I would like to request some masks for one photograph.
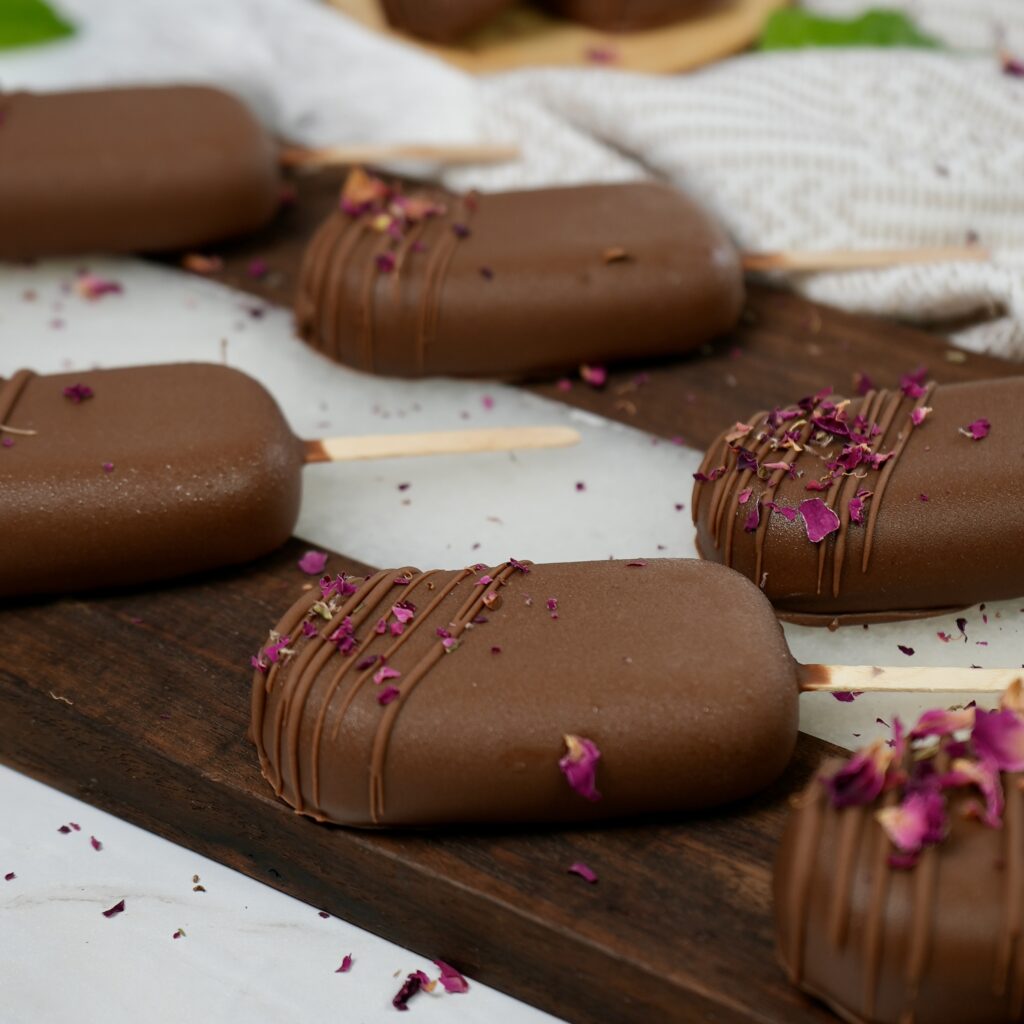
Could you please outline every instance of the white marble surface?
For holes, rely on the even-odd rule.
[[[259,378],[276,396],[297,433],[305,436],[534,423],[573,423],[584,435],[579,448],[559,451],[308,467],[298,533],[316,544],[343,550],[371,563],[453,566],[514,556],[543,560],[694,554],[688,504],[698,453],[497,384],[453,381],[398,382],[363,376],[329,364],[292,338],[287,315],[195,277],[133,261],[96,259],[0,269],[0,376],[26,364],[44,372],[132,363],[223,359]],[[0,1014],[3,1023],[261,1020],[267,1024],[336,1017],[353,1022],[389,1019],[391,997],[406,972],[430,963],[243,877],[7,770],[0,770]],[[803,661],[844,663],[1017,666],[1024,662],[1023,601],[989,605],[987,625],[977,607],[966,612],[968,642],[941,643],[938,629],[959,636],[952,618],[836,632],[787,628],[793,651]],[[803,729],[848,746],[880,732],[874,719],[913,714],[937,701],[924,697],[866,695],[847,705],[827,695],[805,695],[801,704]],[[421,1019],[525,1024],[551,1018],[475,983],[465,996],[424,995],[411,1006]],[[93,272],[121,281],[125,292],[88,302],[69,288],[77,269],[87,263]],[[128,910],[108,921],[99,912],[124,897]],[[333,974],[345,952],[356,957],[351,974]],[[56,828],[69,820],[81,824],[82,833],[60,834]],[[192,874],[200,874],[206,893],[192,892]],[[105,844],[99,853],[88,844],[92,834]],[[898,650],[898,643],[915,649],[911,659]]]

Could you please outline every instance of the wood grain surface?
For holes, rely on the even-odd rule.
[[[811,1023],[832,1018],[788,986],[774,958],[770,903],[771,862],[790,795],[831,747],[803,735],[786,777],[766,794],[712,814],[572,829],[486,829],[407,834],[350,830],[313,823],[277,801],[261,777],[247,733],[252,652],[307,580],[295,565],[306,545],[296,541],[254,565],[159,589],[83,599],[71,597],[3,607],[5,654],[0,672],[0,761],[417,952],[449,961],[471,976],[572,1021],[599,1024],[663,1021]],[[566,872],[579,859],[600,875],[596,886]],[[361,572],[367,568],[342,556],[332,556],[331,569]]]

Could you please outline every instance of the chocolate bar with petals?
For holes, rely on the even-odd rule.
[[[768,601],[738,573],[695,560],[658,559],[534,565],[516,561],[455,571],[383,570],[365,578],[326,578],[285,612],[253,657],[252,730],[263,773],[277,794],[298,811],[322,821],[359,826],[420,826],[472,822],[566,822],[705,808],[746,797],[776,780],[791,756],[797,736],[799,673]]]

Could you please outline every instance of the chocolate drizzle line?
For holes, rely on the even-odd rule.
[[[23,369],[15,372],[12,377],[0,383],[0,424],[6,424],[17,402],[28,383],[34,376],[32,371]]]
[[[811,896],[817,871],[823,870],[820,848],[826,828],[837,828],[834,881],[829,894],[826,940],[837,949],[845,948],[849,940],[849,924],[857,864],[862,856],[868,858],[870,886],[861,932],[863,975],[860,1015],[867,1021],[875,1017],[881,971],[886,953],[886,917],[892,869],[889,858],[895,850],[869,806],[851,806],[837,812],[830,808],[821,776],[815,778],[794,804],[796,840],[788,871],[786,919],[790,922],[785,957],[791,982],[799,985],[803,980]],[[1007,799],[1003,826],[1006,896],[1003,922],[993,966],[992,991],[995,996],[1005,999],[1009,1020],[1019,1020],[1024,1010],[1024,943],[1020,942],[1024,891],[1024,773],[1004,773],[1002,780]],[[913,1022],[919,990],[929,962],[942,852],[941,845],[927,847],[911,871],[911,913],[903,969],[905,988],[900,1021]],[[893,807],[898,801],[897,791],[889,791],[880,802],[880,807]]]
[[[318,809],[320,798],[320,759],[324,731],[331,719],[329,739],[335,741],[351,703],[381,667],[388,664],[421,626],[437,626],[432,614],[474,571],[467,569],[455,574],[412,618],[398,637],[382,636],[387,645],[367,668],[354,670],[379,634],[371,632],[348,655],[342,655],[330,638],[346,619],[351,619],[353,635],[369,628],[397,602],[407,600],[419,589],[435,590],[436,569],[423,573],[410,568],[377,572],[359,585],[355,593],[333,608],[332,617],[293,654],[285,653],[262,675],[263,685],[254,687],[252,703],[254,734],[258,742],[263,773],[280,797],[290,783],[293,807],[323,821]],[[369,777],[369,804],[372,822],[380,823],[384,813],[384,782],[388,744],[399,715],[411,692],[438,661],[448,653],[440,638],[393,683],[399,690],[398,698],[383,708],[373,741]],[[510,562],[490,571],[493,579],[485,586],[475,586],[445,627],[457,641],[485,608],[498,608],[497,592],[517,570]],[[314,590],[296,601],[280,623],[280,635],[300,639],[301,627],[323,595]],[[275,753],[271,760],[263,747],[266,698],[279,685],[284,686],[269,724],[271,736],[265,747]],[[309,744],[299,740],[311,696],[316,689],[319,707]],[[310,782],[312,807],[307,807],[303,794],[303,778]],[[408,581],[404,586],[395,582],[396,577]]]
[[[869,453],[877,456],[889,442],[892,453],[879,472],[867,516],[861,571],[867,573],[884,492],[914,429],[909,422],[909,412],[924,407],[936,388],[931,381],[909,411],[906,424],[897,418],[904,401],[903,393],[885,389],[868,391],[860,401],[852,419],[861,416],[880,430],[868,443]],[[747,505],[738,505],[738,495],[756,476],[750,469],[738,469],[739,453],[726,441],[727,430],[712,444],[701,463],[700,472],[706,476],[723,464],[727,470],[712,483],[707,519],[712,544],[723,552],[723,564],[733,567],[735,546],[749,512]],[[789,448],[782,452],[775,434],[767,428],[767,412],[761,411],[753,419],[750,449],[760,465],[771,452],[788,468],[773,469],[760,496],[751,495],[763,508],[753,539],[755,559],[753,582],[760,584],[764,570],[766,546],[774,511],[764,507],[775,500],[779,487],[802,452]],[[851,522],[849,504],[859,486],[870,480],[855,471],[835,477],[824,497],[825,504],[839,515],[840,525],[837,532],[818,545],[817,594],[822,594],[829,549],[831,553],[831,596],[839,597]],[[692,510],[694,524],[699,524],[707,481],[695,482]],[[811,422],[812,411],[801,425],[797,442],[805,452],[809,441],[819,428]],[[893,439],[889,438],[895,424],[898,429]],[[832,444],[841,444],[842,439],[836,436]]]
[[[374,232],[370,222],[382,212],[377,207],[355,216],[337,209],[319,229],[307,248],[302,265],[296,315],[300,332],[329,356],[373,373],[378,368],[376,355],[380,332],[379,322],[390,323],[380,311],[379,305],[400,311],[403,292],[410,288],[416,296],[413,341],[418,371],[426,372],[430,345],[437,336],[444,284],[459,241],[454,225],[471,221],[476,205],[465,198],[445,196],[438,198],[446,211],[409,223],[397,243],[387,231]],[[395,260],[392,271],[380,271],[377,258],[388,252]],[[357,293],[356,310],[345,309],[346,296]],[[355,271],[358,275],[356,290],[345,286]],[[426,255],[418,260],[418,243],[425,245]],[[397,311],[390,320],[398,321]]]

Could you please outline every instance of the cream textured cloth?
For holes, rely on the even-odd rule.
[[[720,216],[743,249],[894,247],[958,243],[975,236],[994,252],[994,262],[923,266],[869,272],[805,275],[792,284],[816,300],[927,323],[987,312],[993,319],[956,336],[961,344],[1024,358],[1024,80],[1002,73],[997,46],[1024,54],[1024,0],[889,0],[950,46],[950,51],[821,50],[743,55],[686,76],[654,77],[608,70],[524,70],[476,80],[400,44],[376,36],[311,0],[177,0],[65,0],[59,5],[84,27],[79,39],[0,57],[0,83],[41,88],[113,81],[216,81],[243,94],[276,130],[299,141],[500,139],[518,141],[527,157],[517,164],[448,172],[448,184],[493,189],[656,176],[689,189]],[[805,5],[826,14],[853,15],[870,5],[864,0],[816,0]]]

